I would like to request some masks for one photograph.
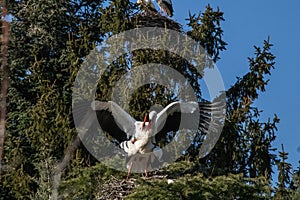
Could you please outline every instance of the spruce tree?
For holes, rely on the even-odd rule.
[[[290,188],[293,192],[292,197],[294,199],[299,199],[300,197],[300,162],[299,160],[299,165],[297,169],[297,170],[294,171],[291,182],[290,187]]]
[[[182,25],[169,18],[161,16],[154,12],[141,10],[136,4],[127,0],[69,1],[20,1],[11,1],[8,5],[12,20],[10,24],[10,44],[9,51],[10,81],[7,127],[7,135],[5,144],[3,162],[6,168],[0,182],[1,199],[41,199],[52,195],[54,171],[59,162],[68,156],[67,162],[61,171],[60,178],[58,196],[66,199],[94,199],[117,198],[121,190],[122,198],[145,198],[151,195],[156,198],[174,198],[193,199],[197,198],[216,199],[269,199],[271,195],[270,181],[275,160],[272,145],[279,120],[276,115],[265,122],[260,120],[261,110],[254,105],[261,92],[265,92],[271,72],[275,65],[275,57],[271,52],[272,45],[268,37],[261,47],[254,46],[254,56],[249,59],[249,72],[238,79],[226,92],[226,119],[223,131],[219,140],[212,152],[199,160],[199,149],[206,136],[199,130],[190,148],[173,164],[160,170],[158,174],[165,178],[161,180],[141,180],[139,174],[133,175],[138,181],[134,183],[124,181],[125,173],[110,169],[96,160],[80,142],[73,120],[72,109],[72,88],[78,71],[88,54],[110,36],[135,28],[145,27],[153,24],[158,27],[174,30],[190,37],[202,46],[216,63],[221,57],[221,52],[226,50],[226,43],[223,39],[222,21],[224,21],[223,14],[219,9],[213,9],[209,4],[201,14],[189,14],[187,21],[188,30],[184,30]],[[99,81],[95,99],[107,101],[111,99],[111,92],[117,80],[129,71],[142,64],[158,63],[170,66],[179,71],[191,84],[199,101],[203,100],[200,81],[203,75],[195,70],[193,65],[175,54],[161,50],[144,49],[135,51],[115,59],[102,76]],[[130,113],[139,120],[153,104],[160,104],[164,106],[173,101],[180,100],[176,94],[157,84],[148,84],[137,89],[131,97],[130,106]],[[160,145],[168,143],[168,137],[174,137],[175,133],[161,136]],[[280,186],[283,190],[288,180],[285,169],[281,175],[285,178]],[[167,179],[175,182],[168,185]],[[138,185],[135,189],[134,184]]]
[[[77,59],[87,55],[96,43],[101,41],[101,35],[97,21],[101,13],[99,11],[103,1],[82,2],[78,1],[49,1],[45,2],[37,1],[10,1],[8,8],[12,18],[10,25],[10,44],[9,48],[10,86],[8,101],[7,140],[4,151],[4,163],[7,167],[1,182],[10,193],[8,198],[26,199],[38,190],[37,178],[41,172],[38,171],[39,167],[50,159],[59,160],[64,155],[64,151],[70,139],[76,133],[73,125],[71,113],[71,87],[79,64]]]
[[[284,147],[282,143],[282,150],[279,154],[280,159],[277,164],[278,166],[279,173],[278,174],[278,184],[277,182],[278,187],[276,191],[275,198],[276,199],[290,199],[291,192],[289,188],[288,187],[291,183],[291,172],[292,168],[291,164],[287,162],[288,157],[288,153],[284,151]]]

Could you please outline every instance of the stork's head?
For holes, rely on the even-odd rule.
[[[152,124],[155,123],[157,116],[157,112],[155,111],[151,111],[149,114],[149,123],[147,129],[148,130],[152,128]]]
[[[157,112],[155,111],[151,111],[149,114],[149,122],[154,121],[155,121],[157,116]]]
[[[151,111],[150,113],[145,115],[144,120],[142,126],[143,129],[145,125],[146,121],[147,123],[147,119],[149,120],[148,123],[147,130],[150,130],[152,127],[153,122],[155,122],[157,117],[157,112],[155,111]]]

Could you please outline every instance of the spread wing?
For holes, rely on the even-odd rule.
[[[102,130],[106,132],[114,138],[120,143],[128,139],[135,134],[135,124],[136,120],[132,117],[124,110],[117,104],[115,102],[111,101],[106,102],[94,101],[91,106],[93,110],[96,110],[98,120]]]
[[[166,136],[171,131],[175,132],[182,129],[197,130],[202,131],[205,135],[209,130],[216,130],[220,125],[219,121],[224,115],[223,110],[224,106],[225,105],[219,102],[215,103],[205,102],[175,102],[170,104],[161,111],[157,116],[157,133],[155,137],[157,141]]]
[[[184,128],[187,129],[191,129],[195,130],[198,126],[197,119],[199,119],[198,104],[197,102],[173,102],[166,107],[160,112],[158,113],[156,121],[157,133],[156,138],[158,138],[163,135],[167,134],[169,132],[173,131],[177,131]]]

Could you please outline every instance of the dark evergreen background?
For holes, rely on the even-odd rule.
[[[9,73],[10,79],[7,114],[7,129],[5,137],[2,175],[0,181],[0,199],[48,199],[52,195],[54,170],[57,163],[63,159],[70,143],[77,135],[72,118],[72,86],[78,71],[86,55],[109,36],[134,28],[140,25],[138,20],[132,20],[143,12],[138,7],[127,0],[69,1],[11,0],[7,4],[11,16],[9,46]],[[259,118],[263,108],[257,108],[253,104],[267,88],[271,70],[275,67],[275,56],[271,53],[272,43],[266,35],[266,40],[253,48],[253,55],[249,55],[249,73],[237,78],[236,83],[226,91],[227,106],[226,111],[226,121],[221,137],[212,152],[204,158],[198,159],[199,146],[195,145],[190,148],[187,154],[183,155],[173,164],[160,170],[157,174],[166,175],[170,179],[174,179],[174,183],[168,184],[166,179],[143,180],[139,174],[134,175],[136,187],[128,189],[127,198],[179,199],[299,199],[299,169],[292,170],[290,164],[286,162],[288,154],[282,146],[280,155],[275,155],[272,143],[276,137],[276,125],[280,122],[277,116],[270,116],[269,121],[263,121]],[[105,199],[108,193],[114,190],[112,183],[121,183],[126,173],[107,168],[90,155],[82,144],[72,152],[71,160],[63,171],[59,188],[59,193],[62,199]],[[216,62],[221,59],[220,52],[226,50],[226,43],[222,37],[223,32],[221,24],[224,19],[221,11],[208,5],[202,14],[195,13],[187,17],[188,30],[181,30],[202,45]],[[194,68],[168,52],[152,51],[139,51],[116,60],[111,66],[99,84],[99,91],[96,97],[101,100],[109,100],[111,89],[118,78],[128,71],[128,65],[135,66],[155,61],[172,66],[185,75],[185,67]],[[153,102],[165,105],[177,98],[155,85],[147,85],[132,96],[132,114],[138,118]],[[278,166],[278,178],[273,176],[273,166]],[[196,84],[201,75],[188,77]],[[157,96],[150,96],[145,88],[157,92]],[[202,138],[200,133],[194,144],[201,143]],[[201,89],[199,86],[196,91],[198,97],[201,98]],[[272,178],[276,180],[276,185],[271,184]],[[161,19],[171,23],[168,19]]]

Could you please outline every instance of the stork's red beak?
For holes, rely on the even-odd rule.
[[[147,119],[147,114],[146,112],[142,126],[143,129],[145,127],[145,123]]]
[[[152,125],[152,121],[150,119],[147,127],[148,132],[150,130]]]

